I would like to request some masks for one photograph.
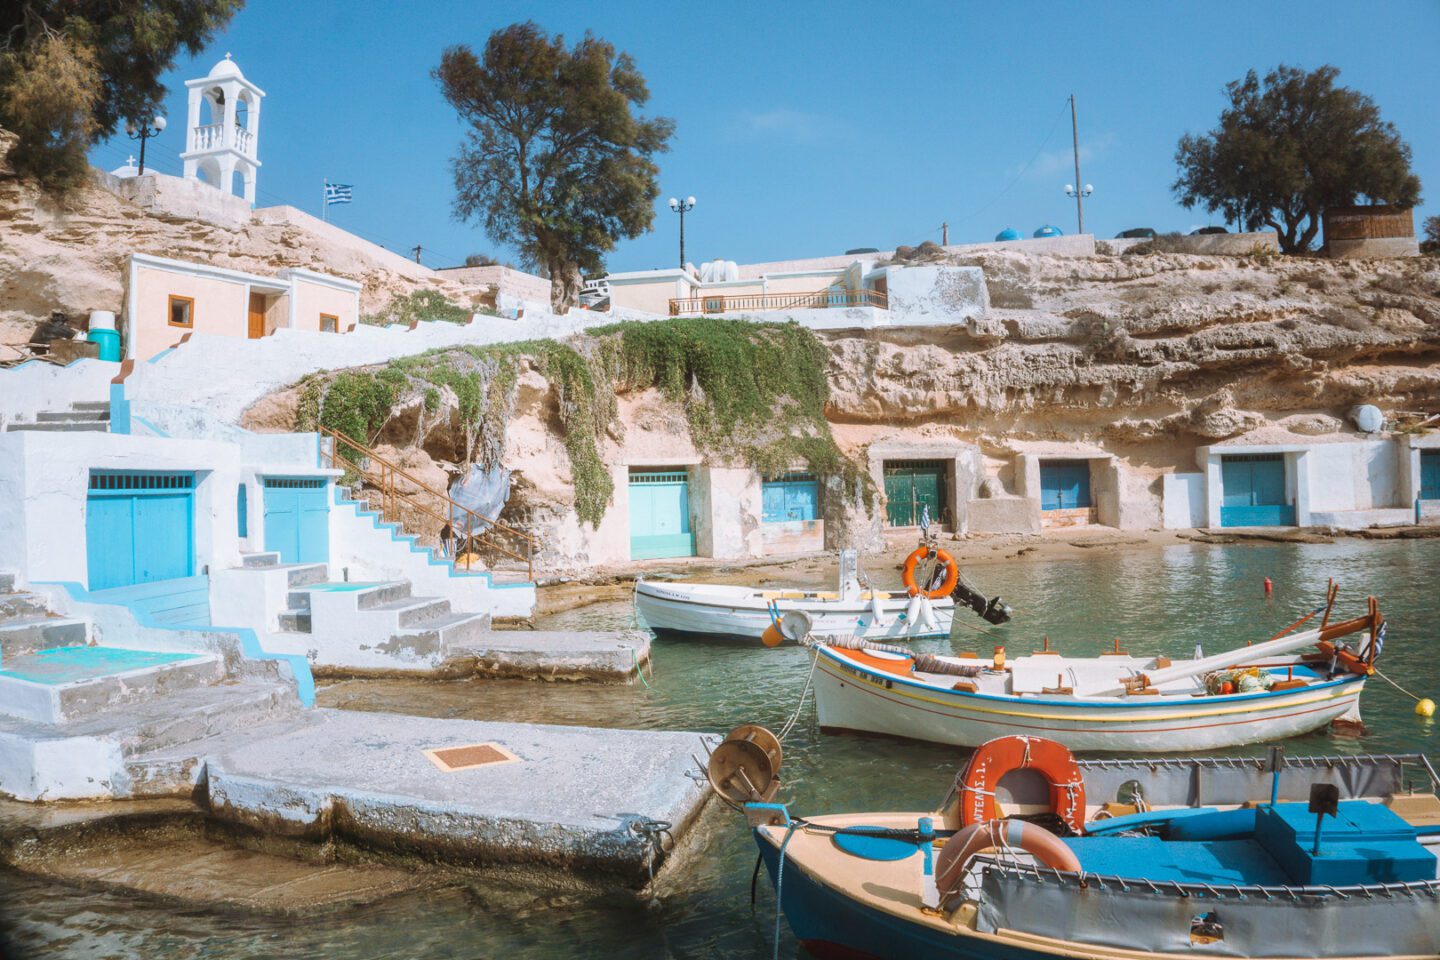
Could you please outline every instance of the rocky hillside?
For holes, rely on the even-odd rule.
[[[992,253],[959,261],[985,269],[992,307],[986,319],[943,331],[900,332],[868,338],[831,336],[829,419],[847,432],[845,425],[937,425],[986,444],[1019,439],[1081,440],[1113,444],[1199,444],[1265,428],[1313,434],[1342,430],[1341,418],[1353,403],[1374,403],[1391,415],[1409,411],[1440,412],[1440,258],[1375,261],[1143,254],[1079,259]]]
[[[457,302],[471,304],[478,292],[432,277],[425,271],[402,274],[368,253],[363,244],[347,246],[292,225],[255,223],[233,230],[194,220],[156,217],[98,185],[85,187],[62,205],[16,175],[5,159],[14,137],[0,130],[0,302],[0,345],[27,342],[35,324],[57,309],[81,318],[93,310],[121,311],[127,254],[138,252],[263,274],[298,266],[362,282],[362,312],[378,311],[396,295],[423,289],[438,289]]]

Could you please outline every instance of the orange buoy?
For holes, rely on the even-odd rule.
[[[922,546],[910,554],[905,561],[902,573],[902,580],[910,596],[915,596],[922,593],[930,599],[940,599],[950,595],[959,581],[959,568],[957,563],[949,553],[942,549],[936,550],[935,555],[938,560],[946,568],[946,575],[941,585],[932,590],[922,590],[916,582],[915,571],[918,563],[929,555],[929,549]]]
[[[1017,770],[1032,769],[1043,775],[1050,784],[1050,809],[1078,835],[1083,833],[1085,810],[1085,792],[1082,774],[1071,752],[1060,743],[1037,737],[1007,736],[990,740],[977,748],[956,784],[959,795],[960,824],[964,826],[1000,819],[995,797],[996,788],[1004,776]]]
[[[1273,595],[1273,584],[1270,578],[1268,576],[1264,578],[1264,592],[1267,597]]]
[[[761,639],[762,643],[767,647],[775,647],[781,644],[785,639],[779,627],[778,623],[772,623],[763,631]]]

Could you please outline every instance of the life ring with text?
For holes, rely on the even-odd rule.
[[[901,578],[910,596],[915,596],[922,593],[930,599],[939,599],[949,596],[959,581],[959,565],[948,552],[942,549],[934,551],[936,558],[945,567],[946,575],[940,586],[930,590],[922,590],[916,582],[915,571],[918,563],[929,555],[929,548],[921,547],[910,554],[905,561]]]
[[[1077,835],[1083,834],[1086,805],[1083,776],[1071,752],[1063,744],[1037,737],[1007,736],[987,741],[976,750],[956,784],[959,797],[960,824],[964,826],[998,819],[1000,815],[995,798],[997,786],[1005,775],[1018,770],[1033,769],[1043,775],[1049,783],[1050,809]]]

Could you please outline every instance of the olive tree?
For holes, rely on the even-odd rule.
[[[658,193],[656,155],[666,150],[675,125],[668,118],[643,118],[635,112],[650,98],[646,84],[631,57],[590,34],[571,46],[528,21],[493,32],[479,57],[466,44],[446,48],[433,75],[468,130],[452,165],[455,185],[454,215],[461,221],[479,221],[494,242],[515,245],[528,265],[542,268],[550,274],[553,308],[563,313],[578,301],[582,273],[603,270],[603,257],[619,239],[636,237],[650,229]]]
[[[1293,254],[1307,250],[1318,233],[1324,208],[1365,201],[1411,207],[1420,201],[1420,180],[1411,170],[1411,151],[1394,126],[1382,119],[1375,101],[1361,93],[1335,84],[1340,71],[1328,65],[1309,72],[1282,64],[1262,79],[1253,71],[1226,86],[1229,102],[1216,128],[1202,135],[1185,135],[1179,142],[1176,157],[1180,173],[1172,188],[1184,207],[1202,206],[1252,230],[1268,226],[1276,231],[1282,251]]]

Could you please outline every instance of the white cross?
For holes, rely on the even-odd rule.
[[[136,159],[134,155],[130,155],[127,159],[127,166],[135,166]]]

